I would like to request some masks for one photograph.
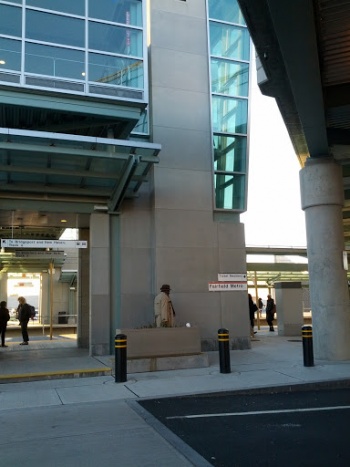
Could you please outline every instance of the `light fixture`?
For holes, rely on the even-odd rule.
[[[61,221],[59,222],[63,223],[67,223],[67,220],[65,219],[61,219]]]
[[[0,65],[5,65],[6,63],[6,61],[4,60],[0,60]]]
[[[80,73],[83,74],[81,75],[85,77],[86,75],[86,73],[85,72]]]
[[[108,211],[108,206],[104,205],[95,205],[94,207],[94,211]]]

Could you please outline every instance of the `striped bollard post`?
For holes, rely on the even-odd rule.
[[[127,380],[127,336],[123,334],[119,334],[115,336],[115,382],[126,382]]]
[[[309,367],[314,366],[313,346],[312,331],[312,326],[308,325],[304,325],[303,327],[302,325],[302,334],[303,350],[304,366]]]
[[[230,360],[229,337],[229,331],[226,329],[219,329],[218,332],[219,357],[220,361],[220,373],[231,373]]]

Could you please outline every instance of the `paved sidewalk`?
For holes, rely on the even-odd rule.
[[[0,413],[7,429],[0,444],[3,465],[19,466],[23,464],[27,465],[80,466],[111,465],[112,454],[121,466],[143,467],[157,465],[170,467],[209,466],[207,462],[190,449],[162,432],[162,428],[150,422],[152,417],[134,409],[137,399],[215,392],[249,390],[278,390],[287,387],[290,391],[306,384],[316,387],[323,385],[350,385],[350,361],[338,362],[315,361],[315,367],[304,367],[301,338],[286,338],[261,330],[252,342],[252,350],[230,351],[231,374],[220,374],[218,352],[209,353],[210,366],[206,368],[128,374],[126,383],[116,383],[113,374],[112,356],[102,357],[91,357],[84,351],[75,347],[75,342],[70,339],[33,342],[27,347],[20,347],[17,342],[9,342],[9,348],[0,348],[0,375],[54,372],[73,370],[72,376],[80,376],[79,371],[107,371],[103,376],[87,377],[71,377],[12,383],[0,381]],[[46,447],[58,456],[53,463],[45,463],[35,446],[40,447],[44,438]],[[50,434],[53,426],[60,426],[61,448],[57,447],[58,437]],[[79,461],[71,455],[75,448]],[[32,423],[36,423],[37,429],[33,435]],[[97,436],[101,445],[94,448]],[[110,429],[113,433],[114,441],[110,441]],[[27,436],[32,440],[28,445]]]
[[[266,388],[286,385],[291,386],[309,383],[321,383],[350,379],[350,361],[335,362],[319,361],[315,360],[315,367],[304,367],[302,344],[301,338],[283,337],[269,333],[263,328],[252,341],[252,349],[230,351],[231,373],[227,374],[220,373],[218,352],[209,352],[210,367],[206,368],[175,370],[128,374],[126,383],[114,383],[114,356],[92,357],[85,350],[77,348],[73,339],[35,340],[27,347],[18,345],[19,342],[10,342],[8,348],[0,348],[0,396],[25,387],[27,392],[32,387],[50,388],[59,391],[64,387],[65,391],[64,403],[73,403],[76,396],[71,401],[68,388],[74,388],[73,394],[77,394],[79,387],[84,388],[84,401],[112,399],[155,397],[163,396],[258,388]],[[28,381],[31,375],[39,375],[38,379],[44,379],[45,375],[49,376],[47,381]],[[9,379],[12,375],[16,376],[14,385]],[[49,379],[56,374],[60,375],[60,379]],[[80,378],[81,375],[89,377],[89,371],[93,378]],[[7,409],[1,403],[0,410]],[[88,387],[91,387],[91,396],[89,396]]]

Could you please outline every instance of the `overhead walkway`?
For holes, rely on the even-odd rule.
[[[308,285],[309,277],[308,273],[307,254],[306,248],[297,247],[251,246],[246,247],[247,259],[247,273],[248,285],[258,285],[273,286],[274,282],[294,281],[303,283]]]

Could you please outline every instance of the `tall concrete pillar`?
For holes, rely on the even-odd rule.
[[[110,230],[109,215],[105,213],[93,213],[90,217],[90,315],[90,355],[106,355],[111,353],[110,344],[111,328],[110,315],[111,317],[110,278]]]
[[[8,278],[8,274],[6,273],[0,273],[0,294],[1,300],[8,301],[7,290]]]
[[[77,343],[79,348],[89,349],[90,343],[90,264],[90,260],[89,256],[90,250],[89,229],[79,229],[79,239],[88,242],[88,249],[79,249],[79,260],[78,275],[77,288],[78,286],[77,295],[78,310],[77,329]]]
[[[301,195],[302,208],[305,212],[310,290],[310,297],[312,312],[314,354],[316,359],[334,360],[343,360],[350,359],[350,316],[349,295],[346,272],[343,265],[343,251],[345,251],[342,218],[343,196],[343,189],[341,167],[330,157],[310,158],[300,173]]]
[[[46,273],[42,273],[41,294],[40,313],[41,311],[41,324],[45,324],[46,325],[50,324],[50,295],[49,293],[50,289],[49,274],[47,271]]]
[[[300,282],[275,282],[275,299],[277,311],[278,323],[278,335],[287,336],[301,336],[301,331],[303,324],[302,292],[302,287]]]

